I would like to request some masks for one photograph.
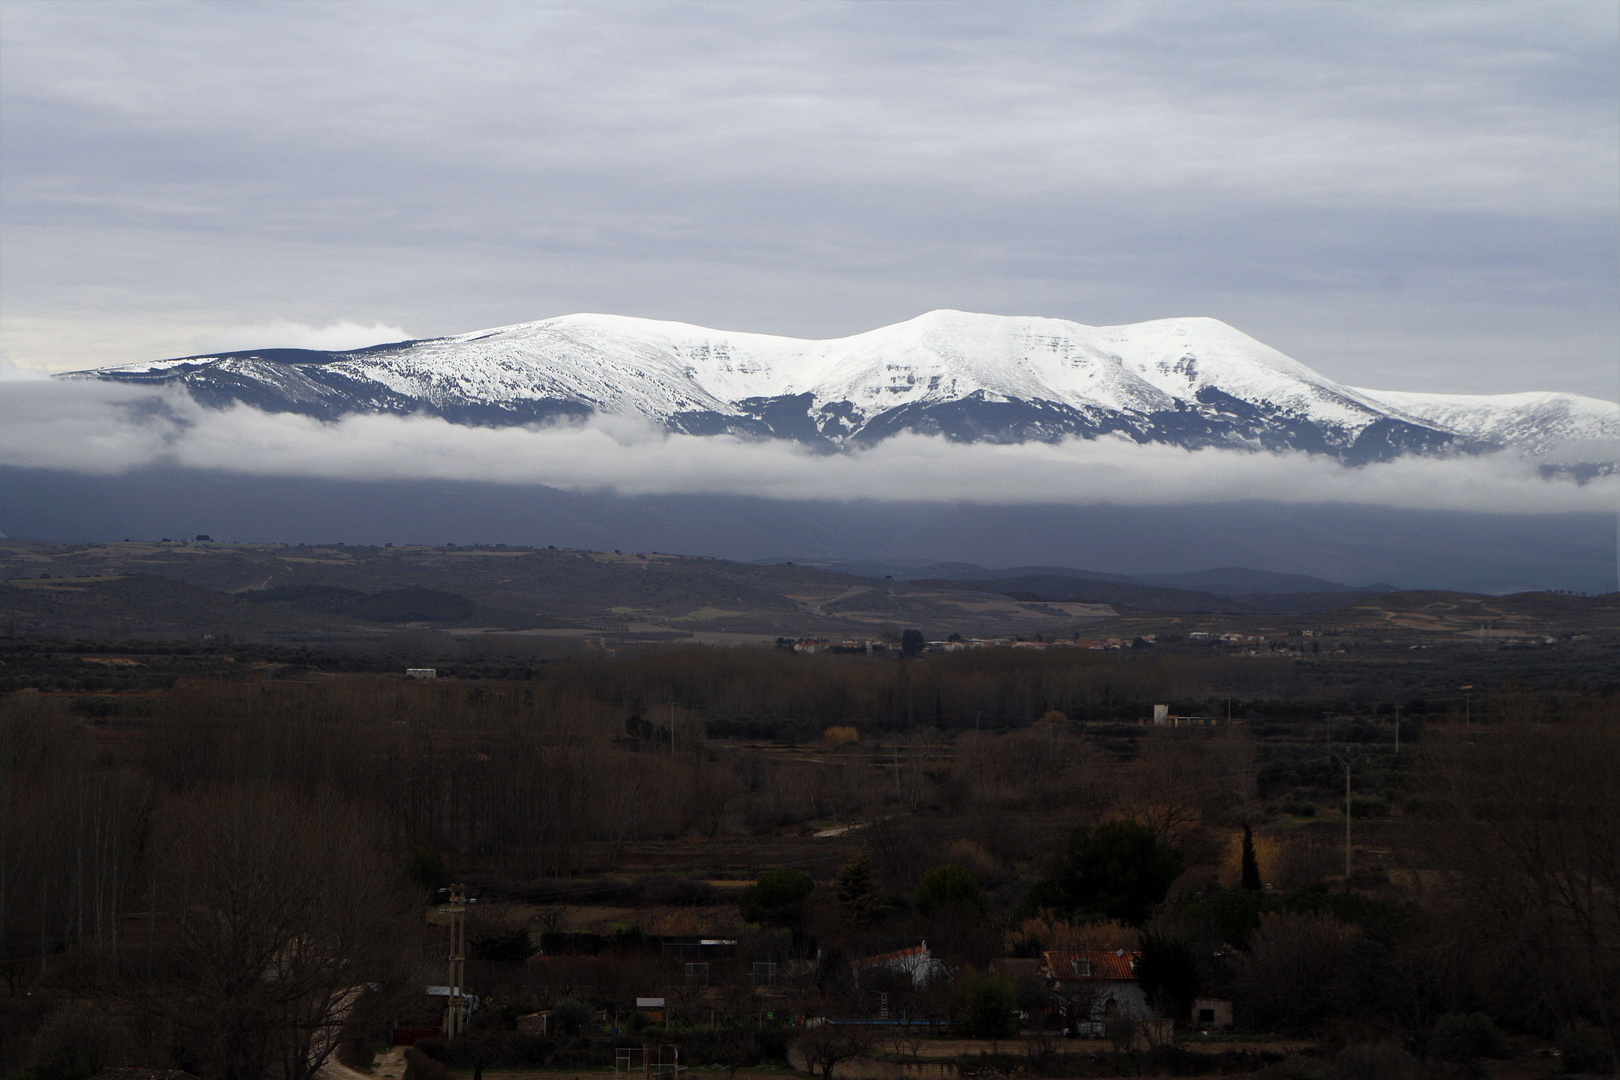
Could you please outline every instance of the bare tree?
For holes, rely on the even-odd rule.
[[[1177,738],[1162,732],[1144,740],[1138,759],[1113,773],[1115,812],[1136,820],[1165,837],[1179,837],[1201,821],[1243,805],[1254,798],[1254,775],[1252,749],[1240,738],[1212,741]]]
[[[154,973],[131,989],[134,1003],[173,1028],[185,1064],[225,1080],[306,1080],[351,1029],[363,1030],[393,1009],[413,980],[411,939],[417,923],[416,902],[399,872],[382,857],[377,835],[354,806],[332,798],[302,799],[282,790],[241,786],[207,791],[170,805],[160,817],[154,852],[153,900],[163,906],[175,940],[160,949]]]
[[[1440,795],[1444,813],[1421,826],[1418,839],[1428,849],[1451,885],[1452,925],[1469,943],[1487,939],[1500,944],[1489,951],[1470,948],[1485,984],[1493,986],[1501,1004],[1521,1013],[1524,1019],[1550,1029],[1582,1019],[1595,1021],[1606,1031],[1612,1048],[1620,1041],[1620,726],[1600,709],[1554,723],[1513,723],[1496,726],[1475,742],[1467,731],[1436,732],[1428,753],[1428,789]]]
[[[117,948],[122,920],[121,906],[147,793],[146,786],[124,771],[98,765],[90,739],[57,702],[11,696],[0,700],[0,952],[7,958],[6,977],[14,979],[18,959],[34,960],[43,973],[61,957],[72,962],[86,952],[109,954]]]
[[[757,1025],[741,1024],[731,1020],[715,1030],[713,1039],[714,1053],[714,1063],[723,1066],[727,1073],[727,1080],[734,1080],[739,1069],[758,1063],[760,1056]]]
[[[804,1059],[812,1075],[818,1074],[830,1079],[834,1069],[839,1062],[866,1054],[870,1050],[874,1040],[872,1032],[865,1025],[844,1023],[834,1024],[823,1022],[806,1031],[797,1041],[797,1049]]]
[[[1296,1026],[1330,1007],[1329,988],[1337,976],[1347,943],[1357,932],[1326,914],[1286,912],[1265,914],[1241,964],[1237,982],[1237,995],[1255,1021]]]

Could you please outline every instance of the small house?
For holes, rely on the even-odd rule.
[[[933,957],[926,941],[917,946],[854,960],[851,965],[858,983],[862,972],[877,969],[885,969],[906,975],[915,987],[921,988],[946,971],[945,966]]]
[[[1058,999],[1060,1013],[1069,1028],[1084,1036],[1099,1037],[1104,1034],[1108,1020],[1121,1016],[1134,1020],[1150,1018],[1153,1013],[1136,973],[1140,952],[1121,950],[1044,951],[1038,971],[1045,978],[1048,987]]]
[[[1232,1027],[1232,1004],[1231,1000],[1212,998],[1195,998],[1192,1004],[1190,1018],[1193,1025],[1204,1030],[1223,1030]]]

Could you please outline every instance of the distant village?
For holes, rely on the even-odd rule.
[[[1070,638],[1048,638],[1038,633],[1030,639],[1019,637],[965,638],[955,634],[944,640],[928,640],[909,652],[914,655],[992,648],[1039,650],[1068,649],[1117,650],[1150,646],[1158,643],[1159,635],[1151,633],[1135,637],[1094,638],[1077,636]],[[828,653],[878,655],[898,650],[891,642],[878,639],[835,639],[805,637],[797,639],[779,638],[776,645],[800,654]],[[1192,631],[1184,636],[1187,641],[1204,644],[1243,645],[1259,645],[1267,642],[1267,636],[1227,632]],[[1313,636],[1313,631],[1305,630],[1301,636]],[[907,651],[903,644],[898,651]]]

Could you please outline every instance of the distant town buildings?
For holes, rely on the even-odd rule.
[[[1052,640],[1026,640],[1014,637],[952,639],[927,641],[922,650],[926,653],[947,653],[986,648],[1009,648],[1031,650],[1076,649],[1104,650],[1129,648],[1137,642],[1155,643],[1156,635],[1149,634],[1138,638],[1111,637],[1102,639],[1076,637]],[[802,654],[824,653],[881,655],[900,650],[889,642],[873,639],[844,639],[836,640],[816,638],[787,639],[778,639],[778,646]]]

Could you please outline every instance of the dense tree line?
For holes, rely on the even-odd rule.
[[[380,1022],[418,980],[421,895],[401,871],[390,832],[374,807],[336,790],[218,767],[164,775],[176,754],[125,761],[96,746],[86,727],[54,701],[15,697],[0,703],[0,930],[8,987],[45,1007],[62,994],[69,1002],[46,1017],[31,1041],[32,1070],[45,1078],[86,1076],[108,1063],[175,1065],[209,1078],[304,1080],[346,1030]],[[8,1040],[6,1068],[19,1064]]]
[[[833,1003],[853,991],[851,959],[925,937],[965,980],[949,990],[893,987],[894,1007],[963,1018],[990,1032],[1012,993],[1027,1012],[1040,995],[987,974],[992,960],[1059,947],[1142,947],[1163,1000],[1183,1003],[1191,987],[1233,998],[1248,1024],[1304,1031],[1347,1015],[1388,1027],[1415,1048],[1471,1038],[1467,1016],[1542,1035],[1596,1031],[1612,1042],[1620,993],[1620,779],[1616,699],[1508,687],[1483,699],[1471,725],[1444,711],[1426,712],[1421,742],[1395,757],[1388,723],[1324,727],[1355,765],[1356,798],[1380,798],[1378,841],[1405,860],[1343,878],[1337,819],[1324,832],[1307,819],[1340,806],[1315,726],[1300,740],[1261,740],[1250,727],[1086,733],[1087,709],[1222,692],[1277,697],[1300,692],[1298,666],[1265,658],[1144,657],[1006,650],[887,661],[753,650],[668,649],[623,657],[555,660],[531,679],[410,681],[377,675],[185,677],[162,694],[106,696],[140,710],[89,708],[82,697],[25,693],[0,698],[0,954],[11,992],[66,991],[97,1002],[100,1012],[57,1007],[22,1039],[0,1042],[9,1067],[31,1053],[42,1080],[58,1080],[39,1047],[107,1047],[103,1058],[183,1066],[207,1078],[300,1080],[330,1045],[387,1015],[426,977],[420,903],[452,876],[509,892],[616,871],[633,845],[674,837],[727,837],[761,851],[813,821],[862,825],[818,858],[762,875],[739,911],[761,956],[780,957],[803,993]],[[591,954],[557,960],[525,992],[548,1002],[627,994],[658,975],[631,934]],[[822,730],[812,747],[729,744],[707,738],[710,721],[744,716],[810,719]],[[479,938],[514,964],[525,943],[493,924]],[[739,970],[738,1002],[753,1000]]]
[[[1120,656],[1086,650],[1039,651],[1001,648],[932,655],[920,660],[851,658],[821,654],[797,655],[779,650],[685,648],[653,651],[623,659],[573,659],[547,666],[545,680],[593,698],[640,713],[672,700],[711,719],[783,718],[812,720],[822,724],[855,723],[872,728],[929,726],[944,729],[997,729],[1027,725],[1053,709],[1077,720],[1135,718],[1154,702],[1187,699],[1214,692],[1285,698],[1297,690],[1292,666],[1287,661],[1244,657]]]

